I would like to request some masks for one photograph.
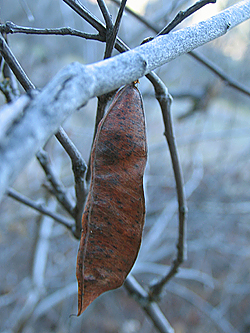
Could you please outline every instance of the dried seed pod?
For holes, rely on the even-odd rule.
[[[129,84],[118,91],[107,113],[99,125],[91,155],[91,180],[90,189],[82,220],[82,234],[78,252],[76,273],[78,282],[78,315],[80,315],[92,301],[104,292],[121,286],[136,260],[140,245],[145,216],[145,204],[143,188],[143,178],[147,157],[147,151],[145,121],[142,99],[139,91],[134,84]]]

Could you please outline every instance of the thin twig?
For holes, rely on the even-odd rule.
[[[63,184],[55,174],[55,173],[51,164],[48,153],[42,149],[41,149],[37,152],[36,156],[45,173],[48,180],[52,186],[52,187],[54,191],[53,192],[55,195],[58,201],[67,211],[73,218],[74,216],[74,208],[71,201],[67,196],[67,192]]]
[[[51,29],[47,28],[41,28],[25,27],[17,25],[10,21],[8,21],[4,24],[0,24],[0,32],[8,34],[12,34],[21,33],[35,35],[55,35],[64,36],[66,35],[79,37],[87,39],[103,41],[105,40],[104,37],[99,34],[95,34],[85,33],[81,31],[67,27],[55,28]]]
[[[146,26],[150,29],[152,29],[152,26],[154,26],[154,29],[153,30],[158,32],[159,30],[160,29],[152,24],[154,23],[147,22],[149,21],[142,16],[138,14],[131,9],[127,6],[125,8],[125,11],[129,13],[136,18]],[[117,5],[119,6],[121,5],[121,1],[117,0],[110,0],[113,2]]]
[[[243,93],[249,96],[250,96],[250,89],[238,82],[225,73],[221,68],[208,59],[202,55],[197,53],[197,52],[192,51],[192,54],[191,52],[189,53],[190,55],[208,68],[215,74],[223,81],[224,81],[226,85],[230,86]]]
[[[63,0],[66,4],[70,6],[77,14],[85,20],[98,31],[101,36],[106,36],[106,29],[103,23],[93,14],[86,8],[77,0]],[[121,53],[129,50],[129,48],[121,39],[117,38],[116,40],[115,47]]]
[[[77,0],[63,0],[66,4],[70,6],[74,11],[91,25],[103,36],[105,37],[105,41],[106,39],[106,29],[102,22],[96,17],[85,7]]]
[[[12,71],[15,75],[17,79],[20,83],[24,89],[25,91],[29,91],[35,89],[35,87],[32,82],[31,82],[22,68],[14,55],[6,42],[2,36],[0,34],[0,52],[2,56]]]
[[[116,20],[114,25],[109,39],[109,44],[108,42],[106,48],[105,53],[105,58],[106,58],[110,57],[115,44],[121,21],[127,0],[122,0],[119,10],[117,15]]]
[[[56,137],[63,147],[69,156],[71,160],[73,173],[74,174],[75,182],[76,204],[74,208],[75,228],[74,236],[79,239],[81,235],[81,230],[82,226],[81,225],[82,215],[87,194],[87,190],[85,184],[85,180],[84,178],[87,167],[85,162],[77,148],[69,138],[65,131],[61,127],[56,135]]]
[[[45,215],[49,216],[64,226],[71,231],[73,230],[73,223],[69,220],[58,214],[50,211],[45,207],[42,204],[34,202],[34,201],[19,193],[13,189],[9,188],[7,191],[7,195],[20,202],[36,210]]]
[[[152,75],[148,78],[154,86],[156,98],[160,104],[162,112],[165,129],[165,134],[168,144],[170,152],[175,179],[177,195],[178,200],[179,214],[179,233],[177,247],[177,255],[172,264],[170,271],[163,277],[158,281],[150,286],[150,296],[153,299],[157,298],[160,294],[164,286],[177,272],[179,267],[186,257],[186,226],[187,212],[186,201],[184,191],[184,184],[180,161],[179,160],[178,151],[175,139],[173,123],[171,112],[170,108],[172,100],[164,83],[153,73],[150,74]]]
[[[110,58],[112,53],[113,47],[112,38],[113,28],[114,28],[110,13],[107,6],[104,0],[97,0],[97,2],[99,6],[105,21],[106,25],[106,44],[105,48],[104,59]],[[99,99],[98,101],[98,105],[100,103]],[[97,110],[99,109],[98,107]]]
[[[216,0],[199,0],[199,1],[187,9],[188,10],[178,12],[178,13],[174,19],[165,27],[159,32],[158,32],[156,36],[167,34],[172,30],[185,19],[201,8],[208,4],[212,3],[216,3]]]
[[[97,0],[98,5],[101,11],[105,21],[106,25],[106,30],[107,32],[112,30],[113,28],[113,23],[111,17],[111,16],[104,0]]]
[[[5,96],[7,103],[8,103],[20,96],[20,92],[18,88],[17,82],[14,76],[7,63],[3,58],[1,55],[1,67],[4,80],[0,83],[0,89],[3,93]],[[7,44],[8,44],[7,36],[5,33],[1,33]]]

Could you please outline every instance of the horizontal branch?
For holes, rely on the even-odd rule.
[[[54,28],[53,29],[49,28],[39,28],[27,27],[19,26],[10,21],[9,21],[4,24],[0,24],[0,31],[1,33],[12,34],[20,33],[36,35],[56,35],[67,36],[65,35],[71,36],[82,37],[80,38],[95,40],[104,41],[104,37],[99,34],[95,34],[85,33],[81,31],[68,27]]]
[[[78,63],[71,64],[58,73],[52,80],[41,92],[30,98],[28,105],[25,105],[25,112],[16,121],[12,122],[5,129],[5,134],[1,133],[0,150],[0,200],[5,192],[29,160],[46,142],[58,129],[65,119],[88,102],[92,98],[109,92],[141,77],[158,67],[204,44],[221,36],[234,27],[250,17],[250,0],[245,0],[234,5],[207,20],[164,36],[160,36],[151,41],[132,50],[99,62],[85,66]],[[0,112],[7,114],[21,104],[17,101],[2,108]]]

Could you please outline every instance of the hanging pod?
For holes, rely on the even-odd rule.
[[[78,252],[76,274],[78,282],[78,316],[84,311],[91,302],[104,292],[121,286],[131,269],[136,259],[140,246],[142,233],[145,217],[145,204],[143,188],[143,176],[147,159],[147,151],[145,119],[141,94],[133,82],[117,92],[112,103],[103,119],[99,124],[91,155],[91,178],[90,189],[83,215],[81,240]]]

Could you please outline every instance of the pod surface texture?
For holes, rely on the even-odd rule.
[[[147,149],[145,119],[141,95],[136,86],[132,83],[119,90],[116,95],[105,116],[99,124],[91,155],[91,178],[90,189],[83,215],[82,224],[82,233],[78,253],[76,274],[78,282],[78,316],[82,313],[93,300],[106,291],[120,287],[133,266],[139,250],[145,217],[145,203],[143,187],[143,176],[147,159]]]

